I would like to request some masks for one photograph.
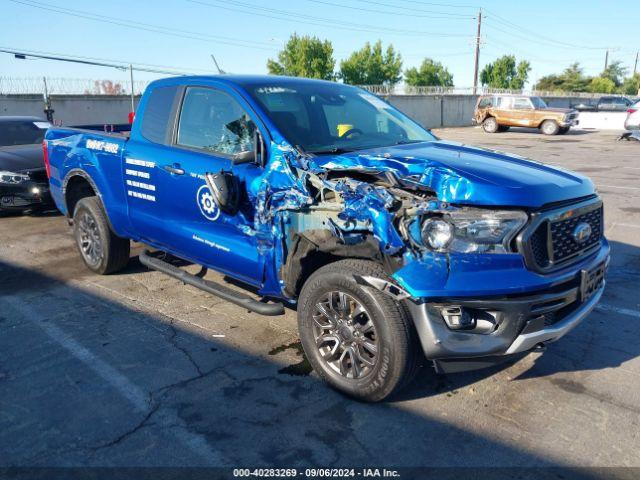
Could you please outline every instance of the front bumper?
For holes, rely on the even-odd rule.
[[[0,185],[0,211],[22,211],[34,208],[44,208],[53,206],[53,202],[49,190],[49,185],[45,183],[31,181],[27,181],[22,183],[14,185]]]
[[[604,290],[604,277],[609,261],[609,247],[604,240],[600,250],[584,261],[572,266],[570,275],[566,270],[559,275],[564,279],[532,292],[487,297],[459,295],[405,300],[413,318],[425,355],[428,359],[443,362],[477,359],[479,367],[471,364],[457,370],[467,370],[487,366],[489,357],[496,361],[527,352],[559,339],[580,323],[594,309]],[[465,312],[467,319],[472,318],[474,322],[465,329],[455,329],[444,320],[451,307]],[[514,279],[507,274],[503,278],[503,283],[511,283]],[[548,280],[559,279],[553,275],[542,276]],[[478,271],[478,281],[482,281],[484,272]],[[467,275],[468,288],[474,284]]]
[[[562,127],[570,127],[579,125],[579,119],[575,118],[577,119],[571,119],[566,121],[562,121],[558,122],[559,126]]]

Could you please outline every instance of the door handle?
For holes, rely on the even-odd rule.
[[[177,164],[163,166],[164,170],[176,175],[181,175],[185,174],[185,170],[181,168],[180,169],[180,165],[176,163]]]

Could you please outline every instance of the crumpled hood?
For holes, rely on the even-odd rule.
[[[417,181],[434,191],[441,201],[458,204],[526,207],[535,208],[546,204],[588,196],[595,192],[593,183],[586,177],[560,168],[552,167],[518,156],[447,141],[433,141],[373,149],[338,155],[316,157],[311,162],[314,167],[327,170],[357,170],[373,172],[391,172],[398,176]]]
[[[32,145],[23,145],[0,147],[0,170],[4,170],[14,172],[24,172],[31,171],[35,169],[44,169],[44,164],[42,147],[39,143]]]

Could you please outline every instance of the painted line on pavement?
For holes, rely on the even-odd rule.
[[[605,304],[598,304],[596,307],[597,310],[604,312],[612,312],[633,317],[640,318],[640,311],[629,309],[617,307],[611,305]]]
[[[48,317],[42,315],[35,309],[29,305],[12,298],[5,297],[5,301],[26,320],[41,328],[46,335],[108,383],[140,413],[144,414],[148,413],[150,407],[147,394],[116,369],[97,357],[63,330],[52,323]],[[214,451],[203,436],[188,431],[182,420],[174,412],[161,415],[169,425],[178,426],[184,428],[171,428],[172,436],[176,438],[186,447],[194,453],[206,460],[207,464],[224,465],[221,455],[216,451]]]

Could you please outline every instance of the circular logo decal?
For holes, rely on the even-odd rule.
[[[220,214],[220,210],[218,206],[215,202],[212,194],[207,185],[202,185],[198,190],[196,196],[197,203],[200,210],[203,216],[209,220],[214,221],[218,218]]]

